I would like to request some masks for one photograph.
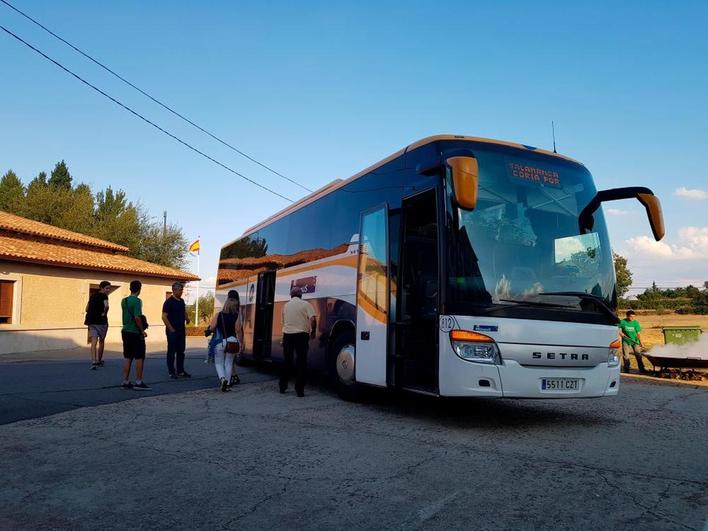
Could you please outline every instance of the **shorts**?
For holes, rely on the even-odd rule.
[[[90,338],[96,337],[101,339],[105,339],[108,331],[108,324],[92,324],[88,326],[88,334]]]
[[[123,331],[121,332],[123,343],[123,354],[125,359],[134,359],[139,360],[145,358],[146,349],[145,340],[142,334]]]

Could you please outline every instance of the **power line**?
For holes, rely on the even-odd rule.
[[[310,192],[314,191],[313,190],[286,176],[250,156],[199,125],[161,101],[137,86],[98,60],[83,51],[54,32],[33,18],[5,0],[0,1],[36,25],[80,54],[108,72],[168,111],[230,149],[274,174]]]
[[[0,24],[1,29],[34,51],[66,72],[119,106],[178,142],[188,148],[230,172],[255,185],[279,197],[288,201],[293,202],[293,200],[267,187],[240,173],[188,143],[163,128],[108,94],[99,88],[87,81],[57,61],[47,55],[5,27]]]

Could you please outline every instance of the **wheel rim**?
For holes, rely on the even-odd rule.
[[[346,385],[351,385],[354,381],[355,348],[354,345],[347,344],[341,348],[337,355],[336,362],[336,370],[339,381]]]

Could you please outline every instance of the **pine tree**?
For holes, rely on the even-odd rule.
[[[66,208],[62,211],[58,213],[58,218],[54,220],[54,224],[63,228],[84,234],[93,235],[94,231],[94,196],[89,186],[82,183],[72,190],[62,190],[61,194],[66,194],[67,202]]]
[[[2,178],[0,181],[0,210],[18,214],[18,211],[21,207],[25,192],[24,187],[16,174],[10,169]]]
[[[28,184],[26,191],[25,200],[18,214],[24,217],[45,223],[52,223],[52,211],[53,195],[50,190],[47,183],[46,173],[42,172]]]
[[[63,160],[57,164],[52,172],[48,182],[49,186],[68,190],[72,188],[72,181],[73,179],[64,160]]]

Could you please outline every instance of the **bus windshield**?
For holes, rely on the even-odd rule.
[[[578,215],[596,193],[592,177],[583,165],[546,155],[493,146],[472,149],[479,165],[478,201],[475,211],[463,210],[453,206],[450,178],[446,179],[449,222],[447,292],[449,311],[488,315],[490,309],[504,309],[504,315],[529,318],[529,307],[536,313],[561,315],[557,319],[564,319],[563,314],[607,313],[615,304],[615,280],[612,255],[602,210],[595,212],[595,221],[592,233],[579,234]]]

